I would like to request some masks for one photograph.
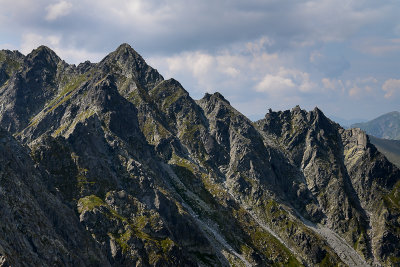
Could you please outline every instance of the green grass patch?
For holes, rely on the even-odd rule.
[[[77,77],[73,78],[70,82],[66,84],[58,95],[46,105],[46,108],[50,108],[49,112],[53,110],[66,101],[71,97],[71,92],[72,92],[78,88],[81,84],[89,79],[86,74],[82,74]]]
[[[78,212],[81,213],[85,211],[89,211],[94,209],[95,208],[106,204],[105,203],[102,199],[94,195],[90,195],[83,198],[79,199],[78,204]]]
[[[164,253],[166,253],[174,246],[174,242],[169,238],[167,238],[162,240],[161,239],[160,244],[162,249]]]
[[[121,248],[123,253],[126,253],[129,249],[128,241],[130,240],[133,234],[133,233],[130,229],[123,234],[115,239],[118,244],[119,244]]]

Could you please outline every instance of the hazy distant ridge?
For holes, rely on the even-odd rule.
[[[351,128],[359,128],[363,130],[368,134],[381,138],[388,139],[400,140],[400,113],[397,111],[392,111],[394,112],[387,113],[372,120],[364,123],[358,123],[351,125]]]

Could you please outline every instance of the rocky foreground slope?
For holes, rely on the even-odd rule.
[[[290,111],[270,112],[260,121],[252,122],[233,108],[219,92],[194,101],[176,79],[166,80],[128,45],[124,44],[98,63],[85,62],[77,66],[67,64],[48,48],[42,46],[25,56],[15,51],[0,51],[0,149],[0,266],[230,266],[397,266],[400,262],[400,171],[376,150],[365,133],[357,129],[345,130],[330,120],[318,109],[308,112],[296,107]]]

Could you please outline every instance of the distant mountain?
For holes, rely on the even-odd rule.
[[[368,120],[359,118],[357,119],[345,119],[340,117],[334,116],[328,116],[329,118],[337,123],[339,123],[343,128],[347,129],[351,127],[351,125],[355,124],[356,123],[366,122]]]
[[[367,122],[361,123],[352,124],[350,128],[359,128],[363,130],[368,134],[380,138],[398,140],[400,140],[400,112],[396,111],[392,111],[394,112],[387,113],[372,120]]]
[[[194,100],[177,80],[166,80],[126,43],[97,63],[84,62],[77,66],[67,64],[50,49],[42,46],[25,56],[17,52],[0,51],[0,266],[262,266],[400,266],[400,170],[378,151],[364,132],[358,129],[346,130],[326,117],[318,108],[308,112],[297,107],[290,110],[267,113],[263,119],[253,122],[239,112],[219,93],[207,94],[200,100]]]
[[[400,140],[395,140],[383,139],[372,136],[369,136],[370,140],[370,142],[376,146],[378,150],[386,156],[388,160],[400,167]]]

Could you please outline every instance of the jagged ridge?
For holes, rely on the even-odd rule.
[[[374,264],[388,266],[398,263],[400,258],[399,196],[400,172],[378,152],[362,131],[345,130],[325,117],[319,109],[307,112],[297,107],[290,111],[268,113],[263,120],[254,123],[234,109],[220,93],[208,94],[198,101],[193,100],[179,82],[173,79],[166,80],[126,43],[96,64],[86,62],[76,66],[67,64],[47,47],[40,47],[27,56],[2,50],[0,60],[0,125],[11,133],[24,145],[28,145],[35,165],[47,174],[36,174],[38,182],[47,186],[41,189],[61,204],[49,204],[51,209],[74,209],[74,216],[86,230],[79,236],[91,235],[91,254],[100,254],[98,265],[212,266],[243,265],[247,266],[284,265],[334,266],[344,264],[351,266]],[[38,251],[33,245],[23,246],[14,243],[13,247],[27,255],[35,253],[41,265],[55,265],[64,256],[53,260],[45,250]],[[1,248],[12,246],[8,240],[0,249],[0,258],[16,266],[26,264],[26,259]],[[75,261],[61,260],[66,265],[90,265],[87,254],[78,254]],[[38,198],[24,193],[20,196],[25,200]],[[82,243],[77,237],[67,236],[73,242]],[[5,230],[10,223],[6,221],[0,224]],[[24,184],[31,178],[25,176],[21,178]],[[51,228],[58,232],[58,224]],[[2,183],[8,181],[2,176]]]

